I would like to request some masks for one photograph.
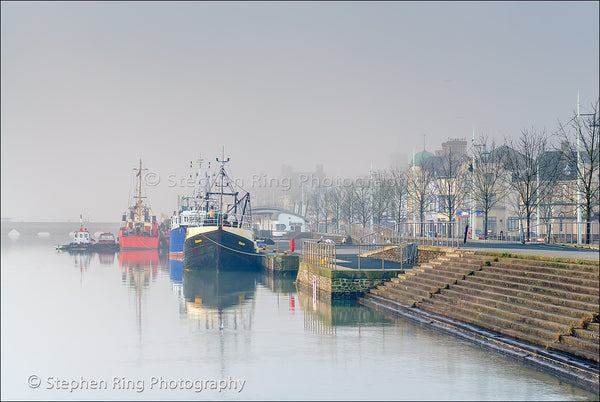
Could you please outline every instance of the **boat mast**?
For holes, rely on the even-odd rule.
[[[222,148],[222,157],[221,159],[217,158],[216,160],[221,163],[220,173],[221,177],[220,201],[219,214],[219,226],[223,225],[222,224],[223,214],[223,198],[224,192],[223,194],[225,172],[224,167],[225,163],[229,161],[228,157],[225,161],[224,154],[224,145]]]
[[[203,173],[202,168],[203,163],[204,159],[200,157],[196,160],[197,166],[197,170],[195,174],[194,190],[192,198],[193,198],[193,206],[196,211],[199,205],[201,210],[202,204],[197,201],[201,198],[201,181],[204,180],[202,173]],[[193,163],[190,161],[190,167],[193,167]]]
[[[141,221],[141,205],[142,201],[141,194],[141,181],[142,162],[140,157],[139,166],[139,170],[137,175],[138,177],[138,196],[137,211],[138,221]]]

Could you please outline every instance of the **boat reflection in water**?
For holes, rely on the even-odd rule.
[[[151,280],[155,280],[157,276],[158,268],[160,264],[160,258],[158,250],[146,249],[145,250],[127,251],[123,250],[119,252],[119,265],[121,270],[122,280],[124,284],[128,284],[129,292],[135,297],[138,328],[140,338],[142,333],[142,294],[144,290],[150,286]]]
[[[91,258],[92,254],[88,252],[82,251],[73,251],[69,250],[68,253],[73,257],[74,265],[75,267],[80,269],[81,271],[86,270],[89,268],[91,262]]]
[[[84,283],[83,282],[83,272],[87,270],[90,266],[92,254],[85,251],[69,250],[67,253],[73,257],[74,267],[79,269],[80,273],[80,284]]]
[[[130,286],[136,286],[139,284],[143,284],[146,288],[149,284],[151,278],[155,279],[157,275],[158,267],[160,263],[160,258],[158,250],[151,250],[124,251],[119,251],[119,265],[121,269],[123,282],[126,282],[127,278],[129,279]]]
[[[183,265],[182,260],[170,259],[169,261],[169,265],[170,279],[174,286],[175,285],[181,285],[182,287],[183,281]]]
[[[98,255],[99,261],[101,265],[110,265],[110,266],[114,265],[115,257],[117,253],[116,251],[98,251]]]
[[[185,300],[185,307],[188,317],[192,317],[200,321],[204,321],[206,329],[251,329],[254,307],[254,296],[257,283],[260,279],[261,273],[244,269],[221,271],[215,269],[187,270],[184,264],[182,277],[183,283],[183,292]]]
[[[178,298],[179,302],[179,310],[180,314],[186,314],[185,301],[183,294],[183,264],[181,259],[169,259],[169,271],[170,279],[172,286],[172,293]]]
[[[74,261],[76,267],[81,268],[87,269],[90,265],[92,259],[97,253],[99,261],[101,265],[114,265],[115,257],[118,252],[117,251],[101,250],[103,251],[80,250],[64,250],[63,252],[68,254],[73,257]]]

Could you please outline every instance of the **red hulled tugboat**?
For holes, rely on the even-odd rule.
[[[156,216],[151,216],[151,212],[149,207],[143,203],[142,190],[142,169],[142,162],[140,158],[139,168],[136,168],[137,172],[136,176],[137,182],[137,196],[134,196],[137,200],[122,217],[123,224],[119,231],[118,241],[121,250],[131,250],[158,249],[161,236]]]

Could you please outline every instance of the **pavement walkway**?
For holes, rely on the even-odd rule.
[[[499,243],[469,242],[459,246],[460,249],[467,250],[481,250],[497,252],[507,252],[517,254],[542,255],[557,257],[582,259],[598,261],[600,254],[599,250],[582,249],[573,247],[543,244]]]

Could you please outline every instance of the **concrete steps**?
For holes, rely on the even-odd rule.
[[[536,324],[542,327],[547,327],[552,330],[560,330],[564,325],[568,326],[573,319],[574,316],[580,319],[587,314],[584,312],[575,311],[570,315],[560,314],[567,311],[561,311],[558,313],[545,311],[535,307],[540,304],[528,304],[525,298],[518,301],[520,303],[501,301],[492,294],[470,295],[461,293],[460,291],[452,288],[447,290],[441,290],[441,294],[437,297],[440,301],[445,300],[447,304],[453,304],[462,303],[477,306],[493,308],[504,312],[513,313],[524,317],[523,318],[515,317],[521,321],[525,322],[529,319],[534,320],[539,320]]]
[[[467,275],[473,270],[466,270],[458,272],[448,272],[439,270],[441,271],[428,271],[422,272],[418,274],[418,280],[406,278],[400,279],[398,282],[394,281],[391,285],[399,284],[414,285],[425,283],[432,283],[432,289],[441,285],[442,286],[447,283],[452,283],[459,278],[462,278],[463,275]]]
[[[513,292],[508,292],[503,288],[486,285],[478,286],[473,286],[476,275],[466,284],[454,285],[450,287],[451,291],[456,292],[456,297],[462,296],[466,299],[473,297],[477,298],[486,297],[499,302],[509,303],[517,305],[528,306],[533,309],[541,311],[569,317],[579,316],[583,311],[583,316],[595,306],[588,304],[577,302],[572,302],[567,305],[559,303],[564,300],[553,297],[536,297],[536,295],[530,293],[517,291]]]
[[[562,343],[554,343],[557,336],[556,332],[541,329],[526,325],[517,324],[512,321],[479,313],[475,313],[468,308],[447,310],[442,305],[420,304],[418,307],[424,310],[489,329],[507,336],[535,344],[569,353],[573,355],[596,361],[593,357],[598,355],[597,351],[598,345],[588,342],[583,342],[578,338],[561,336]],[[566,338],[574,338],[567,341]]]
[[[410,274],[401,275],[371,291],[381,305],[383,300],[390,300],[390,309],[396,303],[441,315],[515,338],[598,362],[600,324],[589,318],[591,313],[598,313],[600,301],[599,268],[592,263],[577,264],[572,262],[546,261],[535,259],[499,257],[456,252],[443,255],[432,261],[413,268]]]
[[[491,278],[487,276],[482,276],[480,275],[473,279],[473,281],[487,285],[509,289],[518,290],[523,292],[534,293],[541,295],[562,298],[566,300],[570,300],[577,301],[588,304],[597,304],[598,296],[581,293],[579,293],[575,290],[555,289],[552,282],[541,283],[534,281],[529,281],[509,280],[509,278]],[[562,288],[560,283],[556,284]]]
[[[509,273],[499,273],[492,270],[486,269],[485,278],[492,280],[502,281],[508,283],[516,283],[524,285],[529,285],[539,287],[546,289],[550,288],[571,293],[578,293],[586,295],[591,295],[597,298],[600,294],[597,281],[593,284],[591,280],[585,280],[574,278],[569,278],[568,282],[566,278],[558,277],[551,279],[531,277],[525,274],[519,275],[512,275]]]
[[[554,269],[564,270],[570,272],[579,272],[580,275],[587,273],[598,275],[598,264],[584,263],[579,264],[556,261],[535,260],[518,258],[512,258],[500,257],[495,265],[500,266],[514,266],[522,268],[527,268],[527,270],[556,270]]]
[[[494,293],[508,297],[525,298],[531,301],[536,301],[546,305],[549,309],[553,306],[571,308],[576,310],[593,311],[595,306],[593,298],[583,301],[564,298],[565,294],[551,295],[540,293],[535,293],[516,288],[515,289],[505,286],[505,282],[496,281],[491,283],[489,282],[480,281],[480,277],[475,276],[466,284],[459,284],[454,286],[462,286],[460,289],[468,293],[483,291]]]
[[[496,262],[489,268],[490,272],[507,273],[505,274],[511,273],[514,275],[520,275],[550,280],[554,280],[558,277],[570,281],[574,281],[576,282],[580,280],[598,281],[599,277],[597,273],[594,273],[585,271],[558,269],[560,268],[529,267],[532,269],[526,269],[522,266],[511,265],[507,265],[502,262]]]

